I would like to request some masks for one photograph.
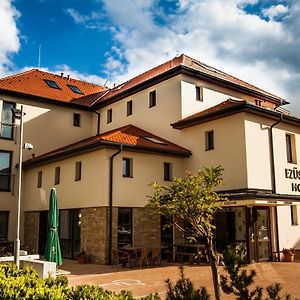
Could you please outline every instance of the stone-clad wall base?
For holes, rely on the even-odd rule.
[[[39,235],[39,212],[25,212],[24,229],[24,243],[22,243],[22,248],[23,248],[28,251],[29,254],[34,254],[38,253]]]
[[[108,256],[108,237],[107,233],[108,229],[108,207],[98,207],[96,208],[83,208],[80,210],[81,216],[81,249],[87,253],[90,262],[100,264],[106,264]]]
[[[159,247],[161,243],[160,240],[160,216],[156,214],[154,210],[149,208],[133,208],[133,230],[134,234],[133,241],[133,245],[136,247]]]

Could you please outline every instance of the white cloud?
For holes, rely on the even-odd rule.
[[[0,74],[5,75],[8,71],[8,67],[12,66],[11,55],[18,52],[20,47],[20,39],[18,30],[16,24],[16,22],[20,14],[13,5],[11,0],[0,0],[0,18],[1,22],[0,29]]]
[[[272,20],[277,17],[288,13],[289,10],[288,7],[281,4],[277,5],[273,5],[269,7],[262,10],[263,15],[266,17],[267,17]]]
[[[250,14],[245,11],[245,5],[257,4],[259,0],[233,0],[229,1],[217,0],[178,0],[174,14],[165,14],[163,22],[158,23],[156,14],[158,2],[148,0],[146,5],[138,4],[138,0],[126,0],[126,5],[120,6],[116,4],[117,0],[102,0],[107,14],[111,19],[114,25],[113,37],[115,41],[114,49],[108,58],[107,63],[110,67],[112,80],[119,83],[132,77],[173,57],[178,53],[185,53],[191,56],[283,97],[288,98],[300,113],[300,80],[300,58],[299,54],[300,44],[300,3],[295,0],[289,0],[289,11],[273,0],[274,7],[273,18],[268,21],[260,16],[264,13]],[[278,13],[286,13],[285,19],[276,22],[275,13],[276,8]]]

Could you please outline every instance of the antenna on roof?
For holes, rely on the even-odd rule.
[[[38,58],[38,68],[42,67],[41,66],[41,44],[39,45]]]
[[[109,81],[110,75],[110,68],[108,64],[107,77],[107,78],[105,82],[104,81],[104,85],[105,87],[108,81]]]

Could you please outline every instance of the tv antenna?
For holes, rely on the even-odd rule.
[[[41,44],[39,45],[38,54],[38,68],[42,67],[41,66]]]

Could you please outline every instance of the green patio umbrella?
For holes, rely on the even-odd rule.
[[[58,266],[62,264],[62,260],[61,251],[58,233],[59,215],[57,204],[57,199],[56,192],[55,188],[52,188],[50,193],[49,208],[48,214],[49,232],[48,232],[46,244],[45,249],[45,260],[52,262],[56,262],[57,267]]]

